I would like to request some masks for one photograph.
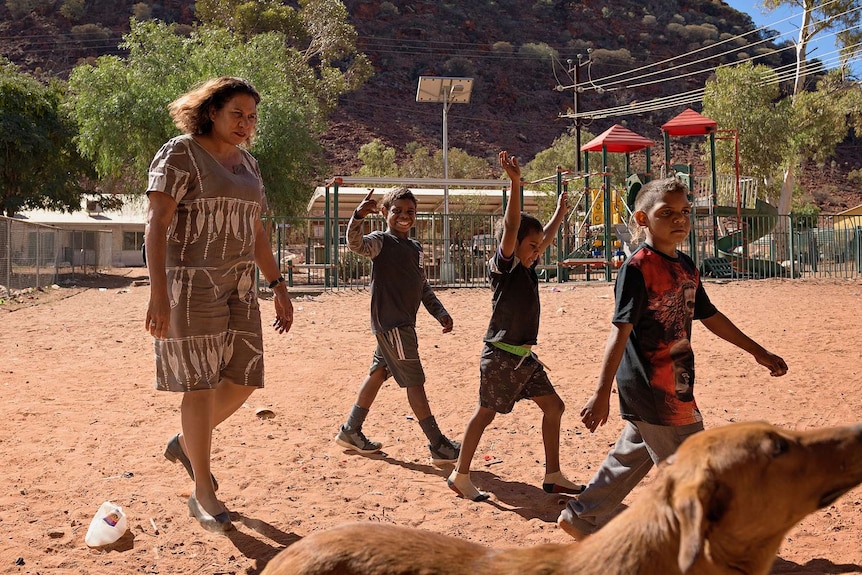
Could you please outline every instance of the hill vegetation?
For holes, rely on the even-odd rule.
[[[528,161],[573,126],[571,120],[560,118],[577,105],[579,111],[602,110],[702,88],[712,67],[753,58],[759,63],[780,68],[793,62],[793,50],[772,31],[755,31],[750,17],[717,0],[585,0],[577,2],[557,0],[472,0],[468,2],[430,0],[385,1],[375,0],[345,0],[358,36],[358,45],[374,65],[374,75],[360,90],[342,96],[330,119],[322,141],[332,175],[353,173],[360,168],[359,147],[375,139],[396,149],[396,162],[408,161],[411,142],[439,150],[441,143],[441,106],[414,102],[419,75],[474,77],[471,103],[451,107],[448,121],[449,144],[489,161],[489,176],[496,151],[507,148]],[[125,0],[8,0],[0,5],[0,53],[39,78],[66,78],[75,65],[104,54],[122,54],[118,47],[132,17],[139,20],[158,19],[175,24],[176,33],[186,34],[196,22],[193,2],[186,0],[139,1]],[[862,169],[859,142],[851,139],[842,144],[826,165],[806,165],[800,180],[817,204],[830,213],[862,202],[859,183],[847,178]],[[660,125],[683,110],[685,105],[653,111],[649,114],[594,117],[581,125],[595,135],[617,122],[660,143]],[[641,82],[627,82],[643,64],[668,61],[658,68],[668,69],[679,63],[669,61],[680,54],[698,51],[691,64]],[[674,158],[701,165],[695,142],[675,143]],[[579,71],[579,91],[572,90],[574,68]]]

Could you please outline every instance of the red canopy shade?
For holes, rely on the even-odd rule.
[[[604,148],[607,152],[618,153],[628,153],[641,150],[655,145],[653,141],[637,134],[617,124],[616,124],[586,144],[581,147],[581,151],[594,152],[600,152]]]
[[[671,136],[684,136],[705,135],[716,132],[717,126],[717,122],[708,118],[689,108],[684,111],[663,125],[662,124],[661,129]]]

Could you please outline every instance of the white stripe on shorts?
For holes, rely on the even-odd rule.
[[[399,361],[400,360],[406,360],[406,356],[404,352],[403,344],[401,338],[400,329],[395,329],[390,332],[392,335],[392,339],[391,344],[396,348]]]

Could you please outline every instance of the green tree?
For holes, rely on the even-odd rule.
[[[797,121],[791,136],[795,149],[803,156],[823,165],[834,152],[836,146],[846,138],[851,128],[859,135],[862,122],[862,89],[856,83],[845,80],[840,71],[834,70],[818,81],[817,91],[799,93],[794,103]]]
[[[737,130],[741,172],[766,184],[767,190],[773,193],[778,191],[777,177],[792,147],[792,139],[789,127],[796,125],[793,109],[787,99],[779,100],[779,89],[774,70],[761,65],[753,65],[749,62],[734,66],[724,66],[717,69],[714,77],[706,83],[703,101],[703,114],[714,120],[724,129]],[[735,173],[734,143],[729,140],[720,140],[716,146],[716,156],[717,172]]]
[[[0,60],[0,213],[11,217],[17,211],[36,208],[73,211],[80,208],[82,194],[86,191],[79,182],[92,173],[91,166],[81,158],[74,145],[75,126],[63,109],[64,87],[58,83],[46,86],[21,71],[7,60]]]
[[[339,95],[356,89],[362,85],[372,73],[372,67],[366,56],[356,50],[357,33],[349,21],[349,13],[341,0],[299,0],[299,9],[284,5],[280,0],[198,0],[195,5],[198,18],[207,26],[228,28],[246,39],[265,32],[280,32],[288,46],[298,51],[306,65],[315,69],[316,75],[305,88],[316,94],[326,112],[336,107]]]
[[[802,10],[802,17],[796,49],[796,69],[792,99],[794,107],[805,88],[805,80],[808,72],[807,47],[814,37],[823,32],[834,31],[839,45],[842,46],[841,54],[842,62],[841,71],[843,76],[847,72],[849,59],[860,51],[859,44],[862,39],[862,30],[859,29],[861,0],[834,0],[827,2],[821,2],[817,0],[764,0],[763,4],[768,9],[783,7]],[[793,194],[796,184],[796,171],[805,158],[802,148],[798,148],[791,151],[786,160],[784,176],[778,206],[779,214],[786,214],[790,212]]]
[[[444,170],[443,151],[439,149],[432,152],[426,147],[422,146],[415,142],[410,142],[405,149],[411,154],[409,159],[399,168],[401,177],[418,178],[443,178]],[[450,179],[481,179],[488,178],[491,171],[491,167],[487,160],[471,155],[462,149],[455,147],[450,147],[448,153],[448,175]]]
[[[574,133],[570,131],[557,137],[550,147],[540,152],[529,162],[524,167],[522,171],[524,179],[529,182],[543,182],[530,187],[549,192],[548,196],[539,203],[542,218],[550,218],[556,208],[556,175],[558,166],[565,171],[574,172],[578,153]],[[620,154],[607,154],[608,166],[611,177],[611,185],[617,187],[625,186],[625,156]],[[581,201],[586,179],[580,177],[570,181],[568,189],[570,193],[570,205]],[[594,174],[602,171],[602,153],[589,152],[589,171]],[[602,175],[592,175],[589,182],[591,188],[596,188],[602,185]],[[581,142],[583,146],[595,136],[585,130],[581,130]]]
[[[443,173],[442,164],[442,153],[439,166],[435,165],[434,159],[429,148],[420,145],[416,142],[411,142],[406,145],[406,150],[410,157],[400,168],[400,176],[410,178],[442,178]]]
[[[242,76],[251,81],[262,95],[259,113],[258,137],[252,151],[259,160],[271,208],[285,214],[299,213],[303,209],[314,179],[322,170],[322,155],[317,139],[323,128],[329,101],[338,96],[348,83],[333,82],[308,65],[306,54],[290,46],[284,34],[276,32],[255,35],[246,39],[225,28],[198,27],[187,38],[176,35],[168,24],[156,21],[138,22],[133,20],[123,46],[128,52],[127,57],[103,56],[95,64],[76,67],[70,77],[70,86],[74,95],[72,110],[81,130],[78,142],[81,152],[95,163],[99,176],[125,185],[119,191],[144,191],[148,164],[162,143],[178,133],[167,114],[167,105],[179,95],[207,78],[224,75]]]
[[[378,139],[375,139],[370,142],[361,146],[358,156],[363,163],[363,165],[358,172],[360,176],[377,177],[393,177],[398,175],[398,167],[395,161],[395,156],[396,152],[394,148],[386,146]]]

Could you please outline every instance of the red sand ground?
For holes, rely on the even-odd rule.
[[[131,284],[144,273],[139,269],[91,279],[78,286],[34,294],[0,305],[0,384],[4,393],[0,414],[0,573],[43,574],[256,574],[280,550],[313,531],[356,520],[389,522],[432,530],[494,546],[519,546],[568,540],[554,524],[566,496],[544,494],[539,409],[522,403],[509,416],[499,416],[486,432],[474,464],[474,481],[494,497],[481,505],[457,498],[443,482],[450,469],[435,469],[403,391],[388,383],[381,391],[364,428],[368,436],[384,443],[385,456],[367,458],[346,453],[331,441],[353,401],[375,345],[368,327],[368,291],[296,297],[296,323],[288,335],[265,332],[267,387],[214,433],[213,469],[238,529],[226,536],[207,533],[186,513],[190,482],[181,465],[168,463],[162,455],[166,441],[179,430],[178,395],[154,392],[151,341],[143,326],[149,287]],[[806,281],[764,280],[706,285],[712,300],[748,334],[785,358],[791,370],[784,378],[773,379],[748,356],[695,325],[694,345],[698,361],[698,400],[708,428],[742,420],[764,420],[797,430],[859,422],[862,384],[862,281]],[[542,284],[543,319],[538,351],[568,409],[564,417],[561,448],[564,470],[572,479],[587,481],[622,428],[615,401],[610,422],[594,434],[586,433],[576,416],[595,384],[613,303],[610,285]],[[444,432],[459,439],[476,403],[479,352],[490,309],[490,291],[480,289],[440,290],[439,295],[455,320],[455,332],[441,335],[439,325],[420,309],[418,328],[430,402]],[[809,516],[787,536],[772,573],[816,574],[862,573],[862,489],[857,489],[826,509]],[[108,549],[88,549],[83,538],[94,512],[108,498],[122,506],[129,517],[129,532]],[[275,417],[261,420],[255,413],[258,408],[272,409]],[[272,318],[272,301],[261,302],[265,318]]]

